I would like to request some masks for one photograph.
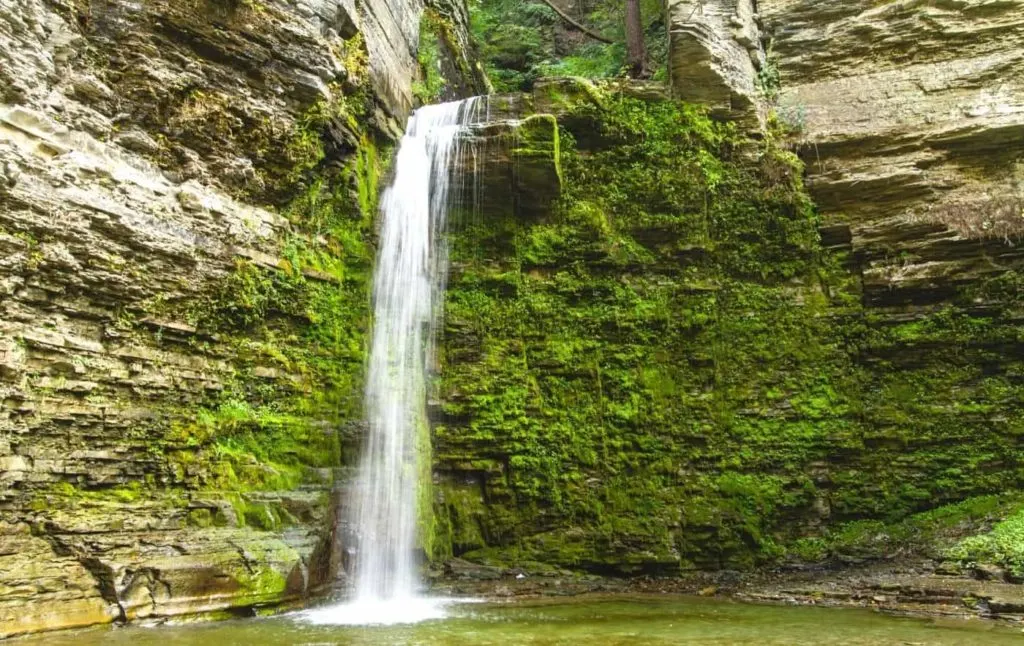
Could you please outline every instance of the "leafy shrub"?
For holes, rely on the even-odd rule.
[[[966,565],[983,563],[997,565],[1007,568],[1015,576],[1024,576],[1024,508],[1015,513],[996,525],[989,533],[965,538],[946,552],[945,556],[952,560],[958,561]]]

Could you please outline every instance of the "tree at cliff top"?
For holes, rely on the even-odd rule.
[[[627,7],[623,2],[612,0],[589,0],[570,6],[563,0],[471,0],[472,31],[491,80],[498,91],[514,91],[529,88],[535,79],[542,76],[579,76],[589,78],[606,78],[652,71],[654,78],[664,78],[667,42],[662,5],[658,0],[633,0],[636,12],[629,13],[631,27],[627,27]],[[582,27],[612,42],[602,42],[565,20],[564,15]],[[634,49],[627,48],[627,41],[633,41]]]
[[[625,7],[626,12],[625,23],[627,54],[627,66],[630,76],[637,78],[646,75],[646,59],[644,37],[642,29],[642,18],[640,0],[626,0]]]

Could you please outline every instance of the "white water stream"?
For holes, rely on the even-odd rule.
[[[305,613],[307,619],[316,623],[375,624],[407,623],[444,615],[442,602],[419,596],[416,558],[420,460],[429,459],[426,405],[427,375],[433,360],[434,341],[441,316],[448,261],[445,239],[450,199],[454,193],[450,184],[452,164],[462,153],[458,131],[481,120],[485,99],[478,98],[422,107],[410,119],[396,155],[394,183],[381,195],[382,221],[373,290],[374,319],[365,400],[369,428],[349,520],[358,537],[355,559],[355,599],[350,603]]]

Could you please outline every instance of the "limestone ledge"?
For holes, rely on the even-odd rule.
[[[671,0],[666,4],[669,35],[669,72],[673,93],[684,100],[709,106],[715,115],[739,120],[756,128],[763,113],[756,81],[758,71],[762,69],[765,59],[755,7],[757,3],[750,0]]]
[[[322,572],[315,568],[318,538],[300,530],[283,534],[230,526],[202,528],[191,523],[197,511],[215,510],[226,515],[223,522],[235,523],[229,504],[197,500],[189,510],[169,507],[158,502],[118,503],[85,500],[63,509],[42,509],[16,523],[0,523],[0,559],[4,574],[0,587],[0,638],[18,634],[137,620],[159,621],[174,617],[200,617],[236,609],[245,614],[260,606],[277,606],[289,600],[297,600],[325,582]],[[308,505],[310,501],[298,498],[291,502]]]
[[[108,66],[85,72],[80,57],[114,49],[95,31],[81,30],[50,4],[18,1],[13,11],[0,11],[0,56],[10,77],[0,114],[0,400],[0,636],[137,619],[200,614],[279,603],[302,596],[326,582],[330,568],[313,567],[329,518],[324,489],[276,494],[272,502],[253,494],[204,492],[199,499],[186,492],[209,476],[198,466],[173,466],[162,440],[177,412],[200,406],[237,374],[231,350],[214,338],[202,337],[186,322],[152,314],[161,302],[196,298],[234,270],[236,257],[267,267],[279,266],[279,240],[290,230],[287,221],[273,211],[242,202],[228,192],[256,179],[238,153],[246,147],[203,148],[201,142],[184,145],[192,127],[180,130],[175,149],[187,162],[160,155],[171,140],[148,128],[158,104],[126,97],[137,86],[125,82],[116,93],[101,77],[114,81]],[[141,68],[171,96],[179,83],[222,82],[225,69],[210,59],[175,59],[170,47]],[[265,531],[240,518],[233,504],[260,509],[291,509],[291,528]],[[87,21],[138,27],[139,14],[113,3],[93,3]],[[265,103],[241,91],[238,100],[285,124],[295,104],[287,100]],[[253,370],[263,382],[290,388],[296,378],[274,365]],[[314,91],[298,102],[315,101],[327,84],[302,75]],[[120,489],[128,502],[90,493]],[[115,28],[104,33],[115,40],[129,34]],[[179,488],[176,500],[165,500],[168,488]],[[137,39],[156,33],[138,28]],[[139,56],[158,51],[140,46]]]
[[[1021,260],[1019,240],[1024,232],[1024,166],[1024,76],[1024,2],[979,0],[939,3],[915,1],[763,0],[759,5],[764,29],[781,74],[782,90],[777,111],[784,125],[796,131],[809,175],[809,187],[823,215],[826,240],[851,247],[864,261],[865,296],[876,304],[929,303],[942,300],[957,285],[1002,272]]]
[[[521,119],[495,119],[469,129],[460,143],[460,155],[454,166],[454,185],[460,189],[455,201],[457,208],[488,220],[512,213],[524,218],[543,217],[561,193],[561,177],[558,146],[558,123],[551,114],[533,114]]]
[[[328,520],[320,491],[281,493],[302,521],[284,533],[247,528],[223,495],[199,500],[120,502],[60,496],[59,484],[72,482],[84,492],[140,482],[147,478],[164,488],[202,477],[202,473],[169,470],[165,455],[150,446],[166,427],[165,404],[198,405],[236,371],[229,354],[197,352],[189,345],[197,331],[187,323],[132,314],[156,299],[187,295],[230,271],[237,255],[273,266],[278,237],[288,224],[271,211],[239,203],[221,191],[194,182],[173,183],[149,162],[25,107],[0,107],[0,152],[7,177],[0,194],[0,331],[0,561],[0,636],[117,621],[206,613],[297,598],[324,581],[324,572],[311,577],[308,569]],[[266,380],[290,383],[292,377],[269,365],[262,374]],[[200,518],[218,515],[221,527],[202,528],[190,523],[197,512]],[[136,323],[164,340],[156,345],[131,331]]]

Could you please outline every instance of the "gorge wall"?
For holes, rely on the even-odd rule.
[[[424,74],[417,56],[422,4],[415,0],[148,0],[3,0],[0,4],[0,423],[0,635],[144,618],[236,612],[298,599],[332,582],[339,568],[332,497],[359,433],[376,193],[387,152],[414,103],[413,82]],[[433,4],[454,16],[466,9],[442,0]],[[441,21],[451,35],[465,27]]]
[[[1021,78],[1024,8],[1020,2],[669,2],[671,92],[741,124],[728,133],[690,113],[664,106],[649,88],[585,90],[538,84],[534,109],[561,114],[565,192],[558,206],[540,215],[500,219],[467,232],[453,271],[440,417],[436,437],[441,527],[451,553],[485,564],[542,571],[553,566],[602,573],[663,573],[781,563],[818,565],[892,556],[913,543],[940,558],[922,524],[976,522],[1016,495],[1022,479],[1021,404],[1024,386],[1021,162],[1024,156]],[[800,152],[817,215],[806,213],[793,177],[802,172],[777,158],[782,141]],[[748,140],[742,131],[765,122],[770,135]]]
[[[532,571],[569,568],[609,574],[666,573],[784,563],[823,564],[894,552],[893,524],[946,503],[975,500],[956,514],[989,513],[1024,480],[1024,344],[1020,245],[1024,101],[1020,81],[1024,8],[1020,0],[936,2],[681,0],[669,3],[670,89],[655,83],[596,86],[567,80],[539,82],[530,95],[493,100],[495,122],[476,131],[484,174],[463,185],[464,226],[455,232],[434,433],[436,513],[428,545],[437,561],[453,556]],[[487,84],[470,50],[466,7],[455,1],[377,0],[0,0],[0,635],[145,618],[253,612],[305,596],[331,583],[343,560],[333,510],[359,437],[376,196],[391,145],[415,102],[483,92]],[[668,94],[712,109],[675,104]]]
[[[931,306],[949,299],[960,285],[1005,272],[1019,262],[1024,189],[1024,81],[1018,71],[1024,56],[1024,3],[980,1],[948,3],[906,2],[760,2],[761,15],[779,74],[778,114],[798,135],[808,167],[810,187],[823,216],[827,240],[847,244],[861,260],[866,298],[880,306],[913,303]]]

